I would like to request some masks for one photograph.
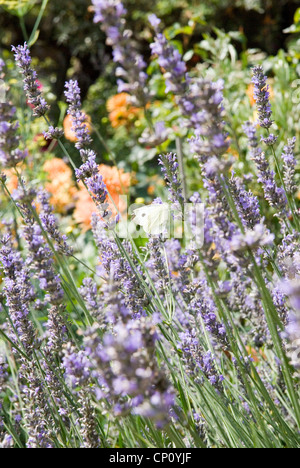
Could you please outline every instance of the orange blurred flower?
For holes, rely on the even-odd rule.
[[[252,83],[250,83],[247,88],[246,93],[250,101],[251,106],[254,106],[256,101],[255,102],[254,95],[254,84]]]
[[[148,195],[152,196],[155,194],[158,187],[163,187],[164,185],[164,180],[160,177],[157,175],[153,175],[155,176],[150,177],[149,182],[150,182],[148,187],[147,190]]]
[[[68,114],[65,118],[63,122],[63,126],[64,130],[65,138],[72,142],[76,142],[77,140],[75,133],[72,129],[72,119],[70,115]],[[84,114],[86,118],[86,120],[84,124],[88,129],[90,133],[92,129],[91,122],[91,118],[88,114]]]
[[[99,166],[99,171],[103,178],[103,180],[111,197],[113,202],[107,196],[107,202],[109,205],[109,209],[113,212],[114,216],[117,212],[114,203],[122,214],[126,208],[124,201],[119,196],[128,194],[131,182],[132,182],[132,173],[125,173],[123,169],[120,170],[116,167],[111,167],[103,164]],[[80,188],[76,195],[76,204],[74,214],[74,218],[77,223],[81,225],[84,232],[91,228],[91,220],[92,214],[96,212],[97,210],[96,206],[83,184],[79,184]]]
[[[11,194],[18,188],[18,178],[17,176],[12,170],[6,169],[7,170],[3,170],[3,171],[7,178],[6,182],[6,186],[8,190]]]
[[[230,146],[227,151],[227,153],[232,155],[233,156],[237,159],[239,159],[239,154],[237,150],[232,146]]]
[[[99,171],[102,176],[105,183],[108,191],[114,200],[115,197],[117,201],[120,194],[127,194],[132,180],[132,173],[125,173],[123,169],[118,169],[116,166],[112,167],[102,164],[99,167]]]
[[[82,231],[85,232],[91,228],[91,222],[92,214],[96,212],[96,206],[85,187],[82,185],[76,195],[76,202],[75,209],[73,215],[75,220],[77,224],[81,225]]]
[[[109,117],[112,127],[116,128],[120,126],[125,125],[136,117],[140,111],[140,109],[135,107],[131,106],[129,98],[130,98],[129,94],[125,93],[120,93],[108,99],[107,104],[107,109],[109,113]]]
[[[108,99],[107,104],[107,108],[109,112],[113,112],[114,110],[118,108],[127,107],[128,103],[128,99],[129,97],[128,93],[123,92],[115,95]]]
[[[3,172],[6,176],[7,178],[6,182],[6,186],[8,190],[11,194],[18,188],[18,178],[14,170],[10,169],[3,169],[2,173]],[[26,165],[24,162],[17,164],[18,171],[22,172],[22,171],[26,169]]]
[[[147,189],[147,193],[151,196],[153,196],[155,194],[156,190],[156,186],[154,185],[149,185]]]
[[[52,195],[50,201],[57,211],[61,213],[65,212],[67,206],[71,205],[74,201],[74,197],[76,192],[76,188],[74,182],[72,178],[72,171],[68,165],[60,158],[55,158],[46,161],[43,168],[47,175],[47,181],[45,185],[45,189]]]

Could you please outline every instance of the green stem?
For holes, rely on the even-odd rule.
[[[41,21],[46,8],[49,0],[43,0],[40,10],[31,34],[28,40],[28,46],[31,47],[32,43],[33,39],[34,40],[36,33]]]
[[[22,31],[23,37],[26,42],[28,42],[28,34],[26,29],[25,20],[24,22],[24,17],[25,16],[21,15],[19,17],[20,26]]]

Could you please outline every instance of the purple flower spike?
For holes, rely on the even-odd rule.
[[[282,155],[282,157],[284,164],[283,170],[284,174],[284,180],[287,192],[292,195],[298,188],[295,180],[296,168],[297,162],[294,153],[296,142],[296,137],[288,140],[288,144],[284,148]]]
[[[149,100],[150,94],[147,85],[147,81],[148,77],[146,71],[146,64],[142,57],[138,52],[135,45],[131,39],[132,32],[126,28],[125,15],[127,12],[120,0],[92,0],[95,13],[94,21],[100,24],[107,37],[107,44],[113,47],[113,59],[119,65],[115,74],[120,77],[118,81],[118,93],[125,92],[130,95],[132,104],[139,107],[144,107]]]
[[[75,133],[77,140],[78,140],[75,145],[77,149],[82,150],[88,147],[92,143],[89,130],[86,124],[86,116],[81,109],[81,104],[80,89],[76,80],[71,80],[65,84],[65,95],[67,103],[69,104],[68,113],[71,117],[72,121],[72,128]]]
[[[31,63],[32,61],[29,49],[25,41],[24,46],[11,47],[14,53],[16,62],[20,70],[20,72],[24,77],[24,90],[26,94],[28,100],[30,104],[34,107],[33,112],[34,116],[40,117],[45,115],[49,109],[49,107],[42,95],[39,89],[39,85],[37,79],[37,75],[35,71],[31,68]]]
[[[271,119],[272,113],[271,107],[269,99],[270,99],[269,86],[267,83],[267,78],[264,74],[262,66],[257,66],[253,68],[253,77],[252,81],[254,85],[254,95],[256,102],[258,111],[259,121],[260,126],[264,128],[268,129],[272,126],[273,122]]]

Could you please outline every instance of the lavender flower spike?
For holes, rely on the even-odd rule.
[[[49,126],[49,128],[47,132],[43,132],[44,138],[47,140],[58,140],[63,137],[64,133],[63,129],[57,127]]]
[[[267,85],[267,78],[264,74],[262,66],[257,66],[253,68],[253,77],[252,81],[254,85],[254,96],[256,100],[258,112],[259,119],[259,123],[261,127],[268,129],[272,126],[273,122],[271,119],[272,112],[271,107],[269,100],[270,96],[269,89],[269,85]]]
[[[29,49],[25,41],[24,46],[22,46],[12,47],[12,50],[15,54],[15,59],[21,73],[24,77],[24,89],[29,102],[30,104],[34,105],[33,114],[38,117],[44,116],[48,112],[49,107],[39,90],[37,79],[37,75],[35,71],[31,68],[31,63],[32,61]]]
[[[289,194],[293,194],[297,190],[297,186],[295,180],[295,175],[297,162],[294,155],[295,146],[296,142],[296,137],[288,140],[288,144],[284,148],[282,155],[282,157],[284,164],[283,170],[284,174],[284,180],[286,189]]]
[[[112,46],[113,50],[113,60],[120,65],[115,72],[119,78],[118,83],[118,92],[125,92],[129,94],[133,105],[140,107],[144,107],[149,100],[150,94],[147,85],[147,81],[148,77],[146,71],[146,64],[142,57],[138,52],[132,39],[132,31],[126,29],[126,24],[124,16],[127,12],[120,0],[92,0],[95,13],[94,21],[101,24],[101,29],[106,33],[108,45]]]
[[[160,26],[160,20],[154,15],[149,15],[149,21],[154,29],[156,34],[154,41],[150,46],[152,53],[157,55],[159,65],[164,71],[164,76],[166,83],[166,92],[170,91],[175,94],[176,101],[180,108],[182,114],[185,118],[185,125],[195,130],[197,137],[191,140],[192,151],[196,153],[201,163],[207,162],[208,157],[213,156],[217,157],[227,151],[229,144],[227,136],[223,131],[224,124],[222,116],[223,112],[222,102],[223,98],[222,90],[224,81],[220,80],[213,84],[210,80],[199,79],[192,82],[187,70],[186,65],[178,50],[174,48],[161,31]],[[206,136],[209,141],[203,141],[203,136]],[[215,160],[214,167],[219,163]]]
[[[27,155],[27,151],[23,151],[19,148],[20,144],[20,138],[17,133],[19,125],[17,122],[14,122],[16,110],[9,102],[3,102],[0,99],[0,161],[1,165],[5,168],[10,168],[14,167],[19,163],[23,161]],[[4,77],[4,73],[1,73],[2,66],[0,61],[0,79]]]
[[[182,207],[184,202],[184,198],[182,193],[181,182],[179,179],[179,175],[177,157],[174,153],[169,153],[166,155],[160,155],[159,164],[162,166],[161,169],[168,186],[170,194],[170,199],[173,204],[177,205],[179,202]]]
[[[81,104],[80,89],[76,80],[71,80],[68,82],[66,82],[65,87],[66,88],[65,93],[66,100],[69,105],[68,113],[71,117],[72,121],[72,128],[74,131],[77,139],[76,148],[80,150],[84,149],[90,145],[92,141],[89,132],[89,130],[86,124],[86,116],[81,109]]]
[[[124,6],[120,0],[93,0],[92,2],[94,6],[95,15],[94,19],[94,23],[103,22],[108,18],[106,17],[111,17],[116,20],[116,18],[121,18],[127,12]]]
[[[12,336],[13,342],[20,340],[26,352],[31,355],[35,346],[35,337],[33,325],[29,319],[29,302],[33,294],[29,278],[29,272],[25,265],[20,253],[15,251],[12,246],[9,236],[5,236],[1,241],[0,256],[0,260],[5,279],[5,286],[4,290],[11,319],[13,325]]]
[[[12,168],[24,160],[27,155],[27,151],[23,151],[19,148],[20,142],[20,138],[17,134],[17,130],[19,126],[18,122],[14,122],[15,108],[9,103],[0,103],[0,162],[3,167],[8,168]]]
[[[99,172],[98,166],[96,162],[96,154],[90,150],[80,152],[87,158],[80,168],[75,170],[75,174],[78,182],[82,181],[86,186],[88,190],[100,213],[103,220],[109,221],[112,213],[108,210],[109,206],[107,202],[106,202],[108,194],[103,178]]]
[[[5,356],[0,355],[0,394],[5,391],[4,390],[8,379],[8,371],[7,373],[8,366],[4,357]],[[0,421],[0,427],[1,425],[1,419]],[[0,408],[1,410],[1,405]]]
[[[268,162],[264,152],[262,152],[258,145],[258,142],[256,134],[256,130],[254,126],[251,122],[247,122],[243,127],[243,129],[248,138],[252,157],[257,167],[259,174],[258,181],[262,183],[264,191],[265,198],[269,203],[270,205],[275,207],[278,211],[280,215],[285,214],[287,207],[287,199],[283,188],[277,186],[275,179],[275,173],[271,170]]]
[[[158,55],[158,62],[161,68],[165,70],[164,76],[166,80],[166,86],[167,84],[166,92],[172,91],[178,96],[183,96],[187,91],[188,87],[187,72],[187,68],[178,50],[173,47],[168,41],[164,34],[162,34],[159,27],[160,21],[155,15],[149,15],[149,21],[154,28],[156,33],[155,41],[150,46],[152,53]]]
[[[300,358],[299,354],[300,342],[300,315],[291,314],[288,325],[286,329],[286,333],[289,341],[288,349],[288,353],[292,364],[296,369],[300,370]]]
[[[242,220],[244,226],[248,228],[254,228],[255,225],[260,223],[261,221],[260,206],[257,198],[251,191],[247,191],[241,179],[237,177],[233,174],[230,180],[230,187],[234,197],[237,207],[240,216]]]
[[[75,145],[79,151],[83,164],[77,169],[75,169],[75,174],[78,182],[83,182],[97,207],[103,220],[108,221],[112,213],[108,209],[108,205],[106,201],[108,194],[103,178],[99,172],[98,166],[96,162],[96,153],[88,147],[92,141],[86,123],[86,117],[84,113],[81,109],[80,89],[77,81],[71,80],[65,84],[66,89],[65,92],[66,100],[69,104],[68,114],[71,115],[74,130],[78,141]]]
[[[97,285],[92,278],[85,278],[82,285],[79,290],[82,296],[86,303],[88,309],[94,319],[99,323],[103,323],[104,319],[102,297],[98,294]]]
[[[158,338],[156,328],[148,318],[143,317],[137,320],[130,320],[126,324],[119,322],[114,327],[114,333],[106,332],[103,338],[103,345],[99,340],[97,328],[93,327],[86,332],[84,343],[92,365],[95,369],[94,374],[99,373],[99,380],[103,397],[108,398],[114,403],[112,409],[116,415],[126,414],[129,409],[135,414],[153,419],[158,427],[165,425],[169,419],[169,412],[174,403],[174,392],[163,369],[159,368],[155,355],[155,344]]]
[[[43,190],[41,190],[38,195],[39,201],[41,205],[40,219],[42,224],[43,228],[54,242],[57,249],[62,253],[67,256],[71,256],[73,253],[73,249],[68,245],[67,240],[67,236],[62,234],[59,229],[57,220],[54,214],[53,215],[53,210],[49,202],[49,194]]]
[[[222,104],[223,100],[223,88],[224,84],[221,79],[216,82],[212,82],[208,80],[201,79],[191,86],[191,93],[184,100],[193,102],[195,110],[191,113],[191,120],[196,133],[196,137],[191,138],[190,143],[191,151],[195,153],[201,165],[208,164],[205,170],[206,175],[210,177],[213,173],[225,171],[219,167],[221,163],[227,165],[228,163],[224,157],[223,161],[219,158],[229,149],[230,143],[224,128],[225,124],[223,120],[224,109]],[[230,168],[231,162],[228,164]]]

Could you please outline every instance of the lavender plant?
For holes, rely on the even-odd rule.
[[[175,96],[174,102],[188,127],[187,150],[195,159],[200,193],[193,193],[189,180],[184,190],[178,158],[172,148],[157,160],[168,190],[168,201],[156,200],[150,213],[162,213],[166,205],[183,216],[187,197],[194,206],[203,206],[203,243],[181,241],[175,236],[149,235],[142,247],[130,233],[124,241],[115,227],[121,220],[120,213],[115,220],[107,203],[109,193],[98,167],[97,156],[83,110],[78,81],[67,81],[65,95],[76,138],[75,145],[82,160],[80,168],[75,167],[75,177],[88,191],[95,205],[90,242],[97,261],[96,269],[84,258],[77,258],[76,243],[61,233],[60,218],[55,216],[49,195],[20,166],[29,153],[22,146],[11,103],[0,104],[0,157],[3,171],[9,169],[17,177],[18,189],[11,193],[6,173],[1,173],[0,183],[14,219],[1,225],[0,263],[1,267],[1,321],[0,374],[0,447],[57,448],[151,447],[172,448],[298,448],[300,444],[299,364],[300,316],[299,296],[300,257],[298,207],[295,197],[297,163],[296,140],[289,138],[278,158],[279,136],[269,133],[273,120],[269,89],[261,65],[253,70],[258,119],[266,152],[261,151],[255,124],[240,122],[240,131],[246,133],[249,145],[248,156],[252,174],[240,174],[239,163],[229,155],[230,140],[223,94],[224,82],[211,82],[208,76],[195,79],[189,75],[185,63],[163,33],[160,20],[151,15],[150,20],[156,36],[151,48],[163,70],[168,92]],[[113,0],[94,0],[95,21],[100,23],[113,49],[114,60],[121,64],[119,90],[129,92],[133,102],[145,108],[150,96],[144,62],[133,46],[131,35],[126,28],[126,11],[121,2]],[[62,132],[44,116],[49,108],[39,88],[27,44],[14,48],[17,65],[24,76],[24,89],[37,117],[44,117],[46,138],[59,140],[60,147],[75,165],[62,139]],[[190,215],[190,230],[196,232],[198,222],[193,211]],[[159,146],[165,138],[161,135],[149,143]],[[164,123],[156,132],[165,133]]]

